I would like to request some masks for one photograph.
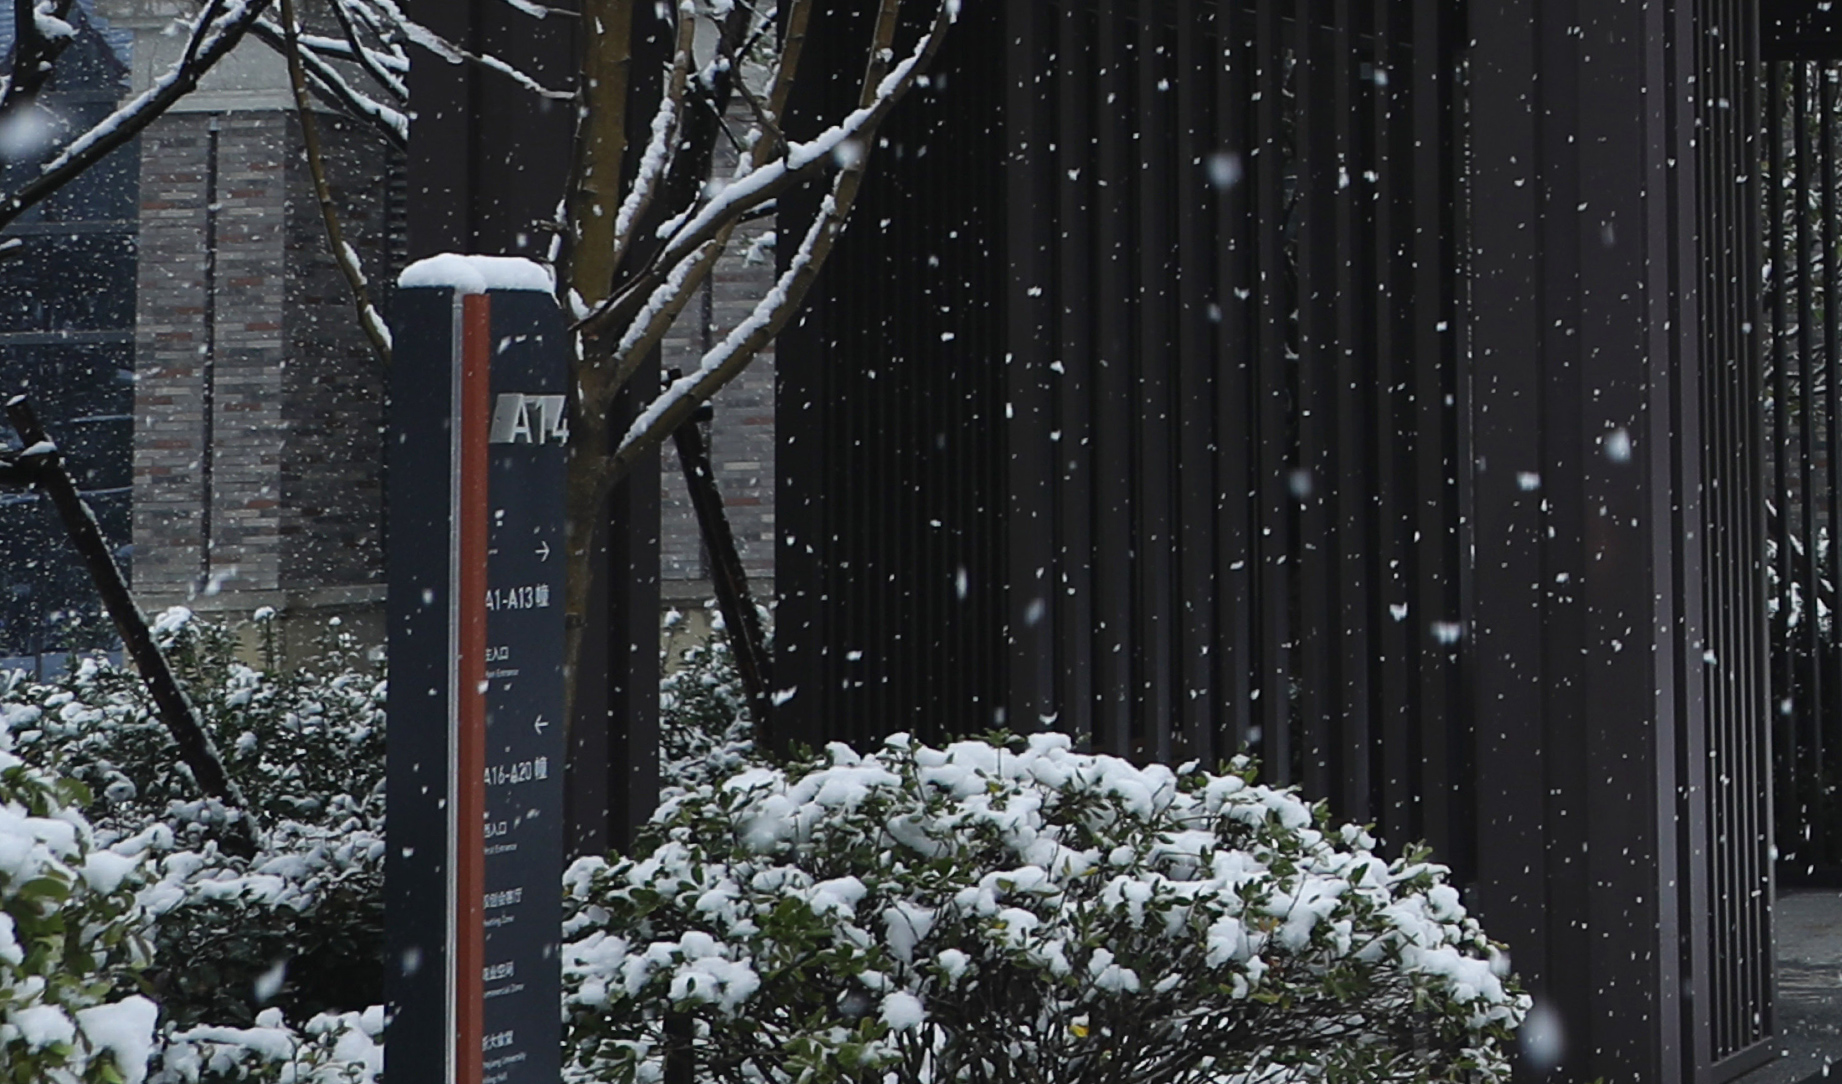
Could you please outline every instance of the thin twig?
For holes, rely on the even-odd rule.
[[[735,88],[748,106],[756,121],[762,130],[761,138],[772,140],[768,145],[773,153],[783,153],[787,141],[776,120],[768,111],[765,104],[746,86],[746,80],[738,76],[734,81]],[[737,57],[732,56],[728,58],[732,67],[739,69],[741,62]]]
[[[783,119],[798,69],[814,0],[789,0],[790,8],[781,44],[781,50],[775,69],[775,74],[768,101],[769,112],[779,121]]]
[[[293,0],[280,0],[281,14],[288,47],[287,54],[290,82],[300,120],[307,161],[333,256],[346,280],[361,324],[379,363],[387,367],[391,360],[391,341],[388,331],[370,299],[365,278],[354,252],[346,242],[326,174],[317,124],[314,119],[298,44],[298,26],[294,15]]]
[[[867,108],[873,103],[879,87],[887,72],[901,8],[901,0],[882,0],[860,92],[859,108]]]
[[[368,98],[352,88],[334,68],[312,50],[301,50],[301,61],[318,92],[328,100],[344,109],[349,115],[373,126],[398,150],[407,150],[408,120],[403,113]],[[284,58],[290,53],[282,27],[264,18],[251,27],[249,32]]]
[[[118,147],[130,141],[183,96],[195,89],[201,77],[236,46],[250,27],[266,8],[270,0],[249,0],[221,19],[216,15],[225,6],[215,1],[195,21],[184,58],[142,93],[83,134],[46,165],[35,178],[13,193],[0,198],[0,228],[7,226],[27,210],[52,195]]]
[[[408,95],[407,87],[399,75],[386,69],[360,39],[351,13],[344,0],[333,0],[331,7],[343,35],[353,54],[353,59],[360,63],[378,84],[386,89],[399,101],[407,101]]]
[[[697,371],[673,383],[639,415],[609,457],[606,486],[612,486],[742,369],[781,330],[799,308],[849,216],[870,156],[867,147],[841,168],[810,229],[772,291],[759,302],[752,313],[703,358]],[[936,56],[957,8],[954,0],[942,0],[934,24],[915,51],[890,77],[879,78],[873,88],[868,80],[877,70],[873,60],[866,74],[866,95],[875,95],[876,104],[859,111],[873,113],[900,98]],[[885,13],[891,21],[899,14],[900,0],[885,0]],[[875,125],[867,125],[860,133],[866,142],[874,139]],[[889,78],[897,79],[895,86],[886,86]]]

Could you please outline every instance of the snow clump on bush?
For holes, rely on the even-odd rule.
[[[962,741],[937,751],[899,736],[868,757],[834,744],[826,757],[789,768],[751,767],[725,780],[692,786],[662,806],[634,858],[579,860],[566,876],[565,979],[571,1080],[659,1081],[668,1058],[689,1058],[697,1080],[728,1082],[928,1081],[1185,1082],[1508,1080],[1507,1042],[1530,1004],[1508,976],[1506,960],[1464,910],[1443,869],[1417,852],[1388,862],[1360,827],[1329,828],[1326,812],[1289,792],[1258,785],[1244,758],[1220,775],[1076,753],[1065,736],[1039,733],[1023,743]]]
[[[86,816],[97,844],[142,862],[140,877],[123,880],[118,902],[130,909],[144,967],[140,980],[154,1000],[141,1000],[149,1032],[160,1017],[149,1084],[231,1081],[369,1081],[381,1063],[382,978],[385,687],[381,664],[335,631],[312,664],[288,669],[278,665],[272,610],[257,615],[267,665],[258,669],[238,660],[235,634],[176,607],[161,615],[153,628],[234,778],[251,800],[263,829],[255,856],[227,855],[218,842],[230,811],[203,797],[135,673],[97,658],[83,659],[68,673],[43,684],[0,673],[0,711],[17,756],[64,777],[65,806]],[[8,1078],[4,1031],[0,1031],[0,1082]],[[0,906],[5,901],[4,844],[0,842]]]
[[[155,1005],[132,991],[136,974],[147,961],[146,918],[134,899],[141,863],[131,847],[101,848],[81,810],[91,797],[80,783],[28,765],[14,752],[13,730],[34,720],[35,712],[8,703],[0,696],[0,1080],[52,1084],[140,1084],[154,1048]],[[8,679],[0,675],[1,695]]]
[[[103,844],[124,844],[145,855],[150,869],[139,902],[157,920],[149,979],[169,1023],[250,1026],[263,1007],[277,1005],[299,1026],[319,1012],[360,1010],[382,997],[385,685],[382,670],[347,637],[332,637],[310,665],[284,669],[274,657],[272,611],[256,624],[271,658],[263,669],[240,662],[234,633],[173,607],[156,620],[155,631],[233,778],[253,804],[263,830],[259,854],[246,858],[224,853],[218,842],[228,812],[203,796],[135,672],[90,657],[54,681],[0,686],[0,704],[17,713],[19,754],[82,782],[91,794],[84,809]]]
[[[363,1012],[323,1013],[313,1017],[297,1030],[288,1024],[279,1009],[264,1009],[250,1028],[203,1025],[169,1034],[163,1053],[163,1068],[149,1084],[200,1084],[204,1082],[249,1082],[253,1084],[372,1084],[382,1078],[384,1014],[382,1006],[373,1006]]]

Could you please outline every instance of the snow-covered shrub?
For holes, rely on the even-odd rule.
[[[27,764],[14,751],[13,731],[34,721],[34,711],[6,704],[6,678],[0,676],[0,1080],[16,1084],[116,1084],[142,1081],[154,1043],[155,1005],[133,991],[137,972],[147,962],[146,918],[134,900],[141,862],[126,849],[101,848],[80,809],[90,798],[83,784]]]
[[[348,636],[326,641],[321,657],[303,668],[250,667],[237,659],[238,638],[229,629],[198,619],[181,607],[162,613],[153,629],[232,774],[265,823],[318,822],[362,812],[374,799],[381,804],[384,721],[381,666],[365,658]],[[47,712],[42,728],[27,738],[27,747],[55,758],[95,791],[94,820],[100,830],[116,825],[127,831],[180,817],[188,845],[202,844],[212,823],[211,811],[198,803],[200,791],[131,668],[115,668],[100,658],[85,658],[71,674],[45,685],[22,685],[14,695],[32,699]],[[265,638],[272,633],[273,610],[258,611],[258,625]]]
[[[359,1012],[318,1014],[297,1030],[275,1008],[262,1011],[250,1027],[197,1026],[168,1036],[161,1070],[152,1077],[148,1084],[199,1084],[203,1082],[234,1081],[258,1084],[371,1084],[382,1076],[384,1013],[381,1004]]]
[[[661,796],[667,800],[688,788],[725,778],[741,768],[753,753],[753,722],[748,711],[746,694],[731,651],[727,631],[720,609],[712,603],[705,606],[712,631],[708,639],[684,649],[676,661],[667,659],[660,685],[660,766]],[[674,610],[667,613],[664,624],[669,630],[683,618]],[[763,624],[766,628],[768,615],[763,611]]]
[[[1359,827],[1335,827],[1292,793],[1255,784],[1245,760],[1219,775],[1074,753],[1066,737],[1043,734],[1022,743],[959,742],[939,751],[896,738],[869,757],[833,745],[827,758],[794,768],[752,767],[723,782],[693,786],[661,808],[636,858],[580,861],[568,873],[565,957],[570,1077],[574,1080],[657,1081],[669,1048],[687,1049],[700,1082],[1204,1082],[1508,1080],[1506,1041],[1529,1004],[1439,868],[1418,854],[1387,862]]]
[[[278,1005],[296,1022],[328,1010],[356,1010],[382,999],[384,692],[382,670],[348,639],[332,639],[317,662],[300,670],[258,669],[237,661],[235,635],[176,608],[161,616],[155,628],[227,766],[254,806],[264,829],[261,852],[249,859],[222,854],[216,840],[225,812],[201,795],[134,673],[91,658],[54,683],[21,683],[0,697],[16,715],[20,754],[81,780],[95,796],[86,809],[103,843],[122,841],[147,852],[152,869],[138,896],[156,919],[151,986],[171,1025],[250,1026],[263,1005]]]

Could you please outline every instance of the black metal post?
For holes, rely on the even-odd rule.
[[[712,581],[729,636],[729,643],[755,722],[757,747],[769,747],[775,739],[769,690],[772,662],[743,566],[726,516],[700,425],[714,413],[708,404],[675,432],[674,439],[692,505],[712,561]],[[674,381],[681,374],[673,372]]]
[[[1748,952],[1737,931],[1770,928],[1766,894],[1703,876],[1719,858],[1747,855],[1757,837],[1726,818],[1696,773],[1715,754],[1734,767],[1732,788],[1758,794],[1765,781],[1744,775],[1735,751],[1768,746],[1764,704],[1712,705],[1706,691],[1724,667],[1745,667],[1745,643],[1707,651],[1707,612],[1731,615],[1745,635],[1764,620],[1737,587],[1724,597],[1709,591],[1724,560],[1736,586],[1746,570],[1708,537],[1753,528],[1745,515],[1724,524],[1712,489],[1738,482],[1702,438],[1703,406],[1724,392],[1714,342],[1757,323],[1754,297],[1703,309],[1703,297],[1733,278],[1722,240],[1752,214],[1722,207],[1698,177],[1752,174],[1757,159],[1713,131],[1726,123],[1710,85],[1754,70],[1744,51],[1748,14],[1723,6],[1581,5],[1564,10],[1526,0],[1469,5],[1472,159],[1470,376],[1475,607],[1467,631],[1474,669],[1481,882],[1474,901],[1486,926],[1509,942],[1518,970],[1563,1020],[1567,1079],[1727,1079],[1770,1056],[1769,955]],[[1734,907],[1721,927],[1695,923],[1694,914],[1725,893]],[[1723,959],[1737,964],[1726,991],[1709,981]],[[1703,1054],[1699,1038],[1728,1023],[1719,1043]],[[1736,43],[1731,53],[1698,51],[1714,41]]]

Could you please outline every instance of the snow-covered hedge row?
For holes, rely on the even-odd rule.
[[[237,661],[233,634],[174,609],[157,620],[156,631],[234,777],[255,805],[264,829],[259,853],[248,859],[223,854],[217,843],[226,812],[200,794],[134,674],[92,659],[55,681],[40,684],[0,675],[0,712],[16,757],[65,779],[70,814],[86,813],[98,845],[140,858],[144,867],[120,892],[128,924],[152,950],[140,979],[160,1009],[153,1084],[223,1080],[364,1080],[367,1062],[342,1060],[381,1030],[381,1011],[369,1033],[358,1025],[361,1012],[382,999],[382,927],[384,688],[381,667],[348,639],[332,638],[317,663],[308,669],[254,668]],[[154,1022],[154,1002],[143,1002],[150,1029]],[[270,614],[261,613],[257,625],[266,636]]]
[[[755,749],[720,638],[666,680],[665,802],[636,858],[579,862],[569,873],[565,960],[570,1078],[575,1081],[658,1081],[671,1044],[688,1047],[698,1081],[929,1084],[1037,1079],[1076,1083],[1505,1079],[1504,1041],[1527,1005],[1437,867],[1418,855],[1388,863],[1358,828],[1335,828],[1293,795],[1256,785],[1245,762],[1221,776],[1078,754],[1059,736],[925,749],[899,738],[867,758],[835,746],[826,757],[785,767],[766,765]],[[214,843],[224,812],[201,801],[132,675],[92,662],[52,685],[0,684],[0,807],[0,922],[61,921],[60,958],[20,933],[22,970],[0,937],[0,1082],[135,1080],[147,1065],[150,1084],[370,1082],[380,1069],[383,687],[378,667],[345,644],[314,672],[275,673],[237,664],[229,635],[174,612],[159,627],[235,776],[260,805],[265,845],[253,861],[224,856]],[[28,837],[61,888],[10,875],[14,841]],[[158,1004],[130,995],[139,963],[142,983]]]
[[[31,714],[0,699],[0,1080],[18,1084],[94,1084],[142,1081],[153,1044],[156,1008],[147,998],[132,993],[134,976],[148,958],[144,918],[133,897],[139,862],[133,855],[100,847],[80,810],[90,797],[82,784],[27,765],[14,751],[9,732]]]
[[[939,751],[897,737],[868,757],[834,745],[825,759],[790,769],[756,766],[722,782],[695,784],[665,803],[635,858],[579,861],[569,872],[565,959],[571,1080],[658,1081],[670,1050],[684,1051],[700,1081],[1006,1082],[1507,1080],[1507,1039],[1529,1004],[1439,868],[1418,854],[1386,862],[1361,828],[1334,827],[1292,793],[1255,784],[1245,761],[1223,775],[1075,753],[1064,736],[1040,734],[1022,743],[959,742]]]
[[[297,1029],[289,1025],[279,1009],[265,1009],[248,1028],[202,1025],[169,1033],[162,1047],[162,1069],[151,1084],[200,1084],[204,1082],[248,1082],[252,1084],[371,1084],[382,1077],[384,1015],[382,1005],[361,1012],[318,1014]]]
[[[712,603],[705,608],[711,631],[710,637],[683,650],[675,660],[662,657],[663,674],[660,685],[660,786],[662,799],[674,797],[685,788],[717,781],[743,768],[754,755],[753,726],[746,707],[746,696],[729,643],[722,611]],[[684,619],[678,611],[670,610],[663,619],[668,632]],[[771,630],[771,614],[761,611],[762,627]]]
[[[383,671],[347,638],[330,638],[319,661],[307,668],[251,667],[237,660],[234,634],[174,608],[161,615],[154,628],[234,778],[253,802],[264,828],[262,850],[252,860],[225,855],[216,843],[225,812],[200,794],[134,672],[91,658],[57,682],[0,687],[0,702],[11,702],[19,755],[81,781],[95,796],[85,809],[105,845],[130,840],[149,857],[149,872],[139,900],[157,921],[151,980],[169,1022],[182,1027],[201,1023],[248,1027],[265,1004],[280,1006],[298,1023],[321,1011],[351,1011],[381,999],[384,703]],[[258,629],[268,635],[272,611],[258,613]]]

